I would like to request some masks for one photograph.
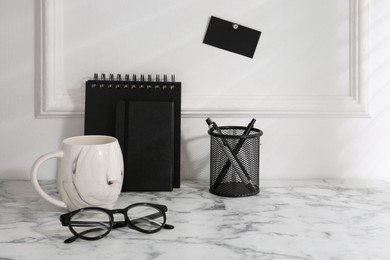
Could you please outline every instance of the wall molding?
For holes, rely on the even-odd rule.
[[[275,96],[263,95],[226,97],[219,99],[216,107],[201,107],[198,101],[210,98],[206,96],[191,96],[190,100],[194,100],[189,104],[182,103],[182,117],[199,117],[210,116],[233,117],[255,116],[268,117],[369,117],[369,97],[368,64],[368,21],[369,17],[368,0],[350,0],[349,21],[350,38],[349,45],[350,56],[349,67],[349,94],[345,96],[315,96],[297,95]],[[39,99],[37,103],[37,117],[81,117],[84,113],[84,98],[80,93],[69,91],[61,91],[64,87],[63,73],[64,69],[63,22],[63,0],[40,0],[40,56]],[[239,99],[240,106],[235,108],[236,99]]]

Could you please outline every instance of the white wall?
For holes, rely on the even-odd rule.
[[[372,118],[257,118],[256,126],[264,131],[262,141],[261,178],[390,178],[389,170],[390,166],[390,78],[389,74],[390,68],[390,2],[385,0],[372,0],[370,4],[370,68],[369,75],[371,95],[370,99]],[[37,9],[38,1],[24,0],[1,0],[0,6],[0,178],[5,179],[13,178],[22,179],[29,179],[29,171],[32,163],[41,154],[59,148],[60,142],[63,138],[83,133],[83,118],[49,119],[35,119],[35,112],[37,89],[37,69],[39,65],[37,54]],[[208,178],[209,139],[204,118],[182,118],[182,178]],[[246,125],[250,118],[213,118],[221,125]],[[54,161],[42,168],[41,178],[49,179],[54,178]]]

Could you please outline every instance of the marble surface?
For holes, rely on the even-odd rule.
[[[62,242],[72,235],[67,228],[60,225],[59,216],[65,211],[49,204],[34,191],[29,181],[0,181],[0,259],[186,259],[354,259],[390,259],[390,181],[342,181],[338,180],[282,181],[262,181],[260,194],[244,198],[228,198],[216,196],[208,192],[208,181],[182,181],[182,188],[169,192],[122,193],[116,205],[118,209],[133,203],[145,201],[163,204],[168,206],[167,223],[175,225],[174,230],[164,230],[154,234],[143,234],[127,228],[116,229],[103,239],[95,241],[78,240],[70,245]],[[56,184],[50,181],[41,182],[43,187],[49,194],[56,195]]]

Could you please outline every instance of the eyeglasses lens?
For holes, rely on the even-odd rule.
[[[83,237],[90,238],[95,238],[103,235],[110,231],[110,218],[108,214],[104,212],[97,210],[84,210],[72,216],[70,224],[74,231]]]
[[[151,232],[155,231],[159,229],[164,225],[164,221],[165,221],[163,213],[159,210],[155,208],[147,206],[140,205],[140,206],[133,207],[128,210],[127,215],[132,224],[143,230],[148,231],[146,232]]]

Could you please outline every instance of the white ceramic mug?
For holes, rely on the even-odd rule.
[[[97,206],[112,209],[121,191],[123,180],[123,156],[117,139],[110,136],[87,135],[73,137],[63,140],[61,150],[45,154],[36,160],[31,171],[31,180],[34,187],[39,194],[49,202],[56,206],[70,210],[86,207]],[[58,158],[57,167],[57,184],[60,200],[49,196],[41,187],[38,182],[37,177],[38,170],[42,163],[50,158]]]

